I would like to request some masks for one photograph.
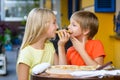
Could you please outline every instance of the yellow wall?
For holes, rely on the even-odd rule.
[[[114,28],[113,17],[115,13],[96,13],[97,17],[98,15],[100,25],[98,26],[100,27],[99,30],[99,31],[95,38],[98,39],[100,39],[103,43],[105,50],[105,51],[107,55],[105,59],[105,62],[112,61],[114,66],[116,66],[114,67],[120,69],[120,39],[116,39],[115,37],[115,33],[113,29]]]
[[[61,6],[60,4],[61,8],[60,6],[61,10],[60,9],[61,12],[61,26],[63,27],[67,27],[69,25],[68,12],[68,0],[61,0]],[[80,7],[79,5],[78,7]]]
[[[91,6],[94,4],[94,0],[82,0],[81,7],[83,8]]]
[[[60,9],[61,13],[61,27],[63,27],[66,26],[64,27],[68,26],[69,22],[68,17],[68,0],[61,0],[61,11]]]
[[[115,59],[115,63],[114,63],[116,68],[119,68],[120,70],[120,38],[119,40],[115,39],[114,38],[115,44],[115,57],[114,55]]]
[[[113,17],[114,13],[96,13],[97,16],[99,20],[99,30],[96,36],[94,37],[97,39],[101,40],[104,46],[106,54],[107,55],[105,59],[105,62],[111,61],[115,62],[114,59],[114,39],[109,37],[114,34],[113,31],[113,26],[114,28],[113,21]]]
[[[45,8],[51,9],[52,8],[51,4],[51,0],[46,0],[45,3]]]

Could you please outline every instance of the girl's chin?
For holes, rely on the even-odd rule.
[[[56,36],[56,34],[55,34],[51,36],[51,38],[55,38]]]

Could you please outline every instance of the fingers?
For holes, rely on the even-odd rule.
[[[74,36],[70,36],[70,40],[73,41],[77,40]]]
[[[83,44],[85,44],[86,40],[86,38],[87,37],[83,36],[82,41]]]
[[[60,32],[57,33],[60,39],[62,38],[62,36]]]
[[[56,32],[61,40],[61,38],[67,38],[65,37],[69,38],[70,36],[70,34],[65,30],[58,30],[60,31],[56,31]]]
[[[87,42],[86,41],[86,37],[82,37],[81,41],[80,39],[79,41],[83,43]],[[75,41],[76,40],[79,40],[73,36],[70,36],[70,40],[74,41],[73,40]]]
[[[81,38],[83,39],[79,40],[73,36],[71,36],[70,39],[73,45],[77,50],[79,46],[80,47],[83,49],[85,48],[86,38],[87,37],[83,37]]]

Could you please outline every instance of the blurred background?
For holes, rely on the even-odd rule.
[[[99,30],[95,38],[101,40],[104,46],[107,57],[106,55],[105,59],[105,63],[112,61],[115,68],[120,69],[120,26],[120,5],[119,7],[120,0],[0,0],[0,80],[17,80],[16,71],[15,72],[16,63],[18,52],[19,47],[21,44],[22,38],[24,33],[25,25],[27,17],[28,14],[31,9],[37,7],[43,8],[47,8],[51,9],[55,13],[57,18],[57,22],[59,26],[59,28],[66,28],[69,24],[69,19],[72,13],[79,10],[83,10],[90,11],[94,12],[97,16],[99,20]]]

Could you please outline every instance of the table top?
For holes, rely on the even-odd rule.
[[[60,75],[52,74],[42,73],[38,75],[31,75],[31,80],[120,80],[120,76],[107,76],[102,78],[94,77],[88,78],[84,78],[74,77],[70,75]]]

